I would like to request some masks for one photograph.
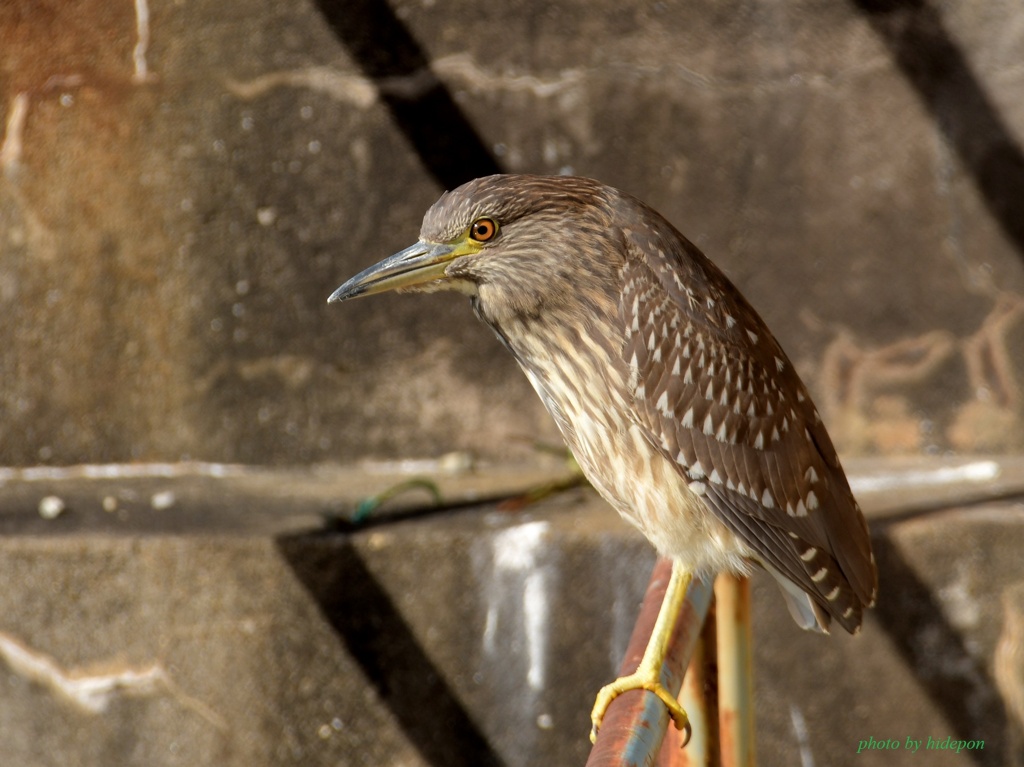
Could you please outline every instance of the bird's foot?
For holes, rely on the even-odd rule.
[[[692,732],[687,714],[676,698],[667,691],[656,674],[645,673],[642,667],[633,674],[621,677],[601,688],[597,696],[591,715],[592,724],[591,741],[596,742],[597,734],[607,710],[614,699],[624,692],[634,689],[642,689],[653,693],[665,704],[671,717],[677,728],[684,732],[684,747],[688,742]]]

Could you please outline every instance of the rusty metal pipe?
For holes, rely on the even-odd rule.
[[[754,767],[755,761],[750,584],[748,579],[722,573],[716,581],[715,587],[718,645],[718,676],[720,746],[722,767]]]
[[[652,693],[641,690],[630,690],[617,697],[608,708],[586,767],[619,767],[653,765],[661,748],[670,720],[664,704]],[[695,579],[690,586],[673,634],[667,659],[662,669],[661,682],[671,694],[678,695],[686,668],[693,653],[714,591],[710,583]],[[650,638],[671,574],[671,561],[660,558],[656,564],[641,607],[641,611],[619,672],[622,676],[631,674],[638,665]]]
[[[719,756],[719,733],[717,659],[716,604],[712,601],[684,679],[680,701],[689,716],[693,734],[684,749],[681,733],[677,734],[670,728],[666,735],[656,767],[720,767]]]

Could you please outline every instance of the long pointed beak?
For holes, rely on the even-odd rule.
[[[328,299],[328,303],[338,302],[357,297],[420,285],[444,278],[446,265],[458,255],[454,244],[439,244],[420,241],[352,277],[333,292]]]

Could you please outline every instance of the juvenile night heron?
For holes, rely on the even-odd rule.
[[[827,631],[832,619],[852,634],[860,627],[863,610],[875,601],[877,578],[867,528],[822,421],[795,369],[759,316],[719,269],[657,212],[622,192],[586,178],[500,175],[475,180],[441,196],[424,217],[419,242],[353,277],[329,296],[331,302],[392,290],[456,290],[469,295],[475,311],[514,355],[554,419],[588,480],[624,518],[636,526],[675,565],[654,636],[637,672],[602,689],[593,713],[595,732],[611,699],[626,689],[645,688],[661,697],[679,727],[686,726],[686,714],[658,679],[673,621],[693,574],[748,573],[752,562],[762,565],[779,582],[793,617],[802,628]]]

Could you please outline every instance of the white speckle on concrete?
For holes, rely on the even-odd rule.
[[[486,655],[506,654],[518,643],[522,645],[526,662],[526,681],[531,690],[543,689],[546,679],[546,659],[550,609],[548,571],[540,566],[540,555],[544,551],[548,536],[549,523],[536,520],[496,533],[492,541],[492,555],[493,571],[484,590],[488,606],[483,636],[483,644]]]
[[[814,760],[809,741],[808,731],[805,718],[799,708],[791,703],[790,708],[791,719],[799,750],[801,762],[801,767],[814,767]]]
[[[74,479],[97,479],[168,478],[192,476],[223,477],[244,475],[248,469],[240,465],[184,461],[177,463],[87,464],[62,466],[0,467],[0,483],[12,481],[60,481]]]
[[[926,469],[885,473],[850,478],[851,488],[855,494],[867,492],[879,492],[887,490],[950,485],[961,483],[985,483],[1000,478],[1001,466],[996,461],[974,461],[957,466],[950,466],[933,469]]]
[[[548,599],[547,588],[542,572],[533,572],[527,576],[524,584],[523,603],[529,665],[527,675],[527,682],[532,689],[539,690],[544,686],[546,666],[545,659],[548,622]]]
[[[53,495],[48,495],[41,499],[38,506],[38,511],[41,517],[45,519],[54,519],[61,515],[66,509],[65,503],[60,497]]]
[[[549,525],[543,521],[533,521],[496,533],[494,540],[495,569],[502,571],[525,571],[536,567],[538,549],[547,533]]]
[[[959,629],[964,630],[976,628],[981,620],[981,600],[972,587],[970,574],[964,563],[958,562],[956,568],[956,578],[949,584],[939,588],[938,593],[942,603],[944,612],[952,625]]]
[[[164,510],[169,508],[175,504],[177,499],[173,491],[165,490],[154,494],[151,498],[151,507],[156,510]]]

